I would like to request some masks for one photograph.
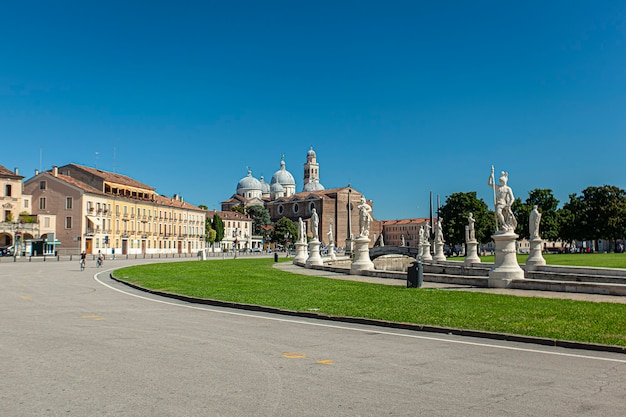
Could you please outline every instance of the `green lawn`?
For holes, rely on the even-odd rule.
[[[626,253],[619,254],[617,253],[593,253],[589,254],[544,254],[543,256],[548,265],[586,266],[594,267],[617,268],[622,268],[626,269]],[[494,263],[494,256],[482,256],[480,261],[487,263]],[[524,264],[529,255],[518,254],[517,257],[519,263]],[[447,258],[450,260],[463,261],[464,257],[455,257],[453,258]]]
[[[584,342],[626,346],[626,305],[514,296],[458,291],[427,289],[408,289],[403,287],[363,283],[293,274],[272,268],[272,259],[232,259],[228,260],[194,261],[134,266],[115,271],[116,278],[155,290],[201,298],[267,306],[298,311],[314,311],[324,314],[359,317],[455,328],[498,332]]]

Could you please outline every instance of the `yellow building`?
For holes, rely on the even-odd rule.
[[[158,195],[154,188],[123,175],[75,164],[70,164],[38,174],[24,183],[24,192],[32,196],[34,214],[57,214],[56,237],[61,243],[61,251],[72,253],[84,250],[88,253],[127,254],[192,253],[205,247],[204,241],[206,211],[185,202],[180,196],[168,197]]]

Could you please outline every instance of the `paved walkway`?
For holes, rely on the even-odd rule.
[[[530,297],[551,298],[567,299],[584,301],[599,302],[606,302],[626,304],[626,297],[594,294],[562,292],[511,289],[475,287],[453,284],[437,283],[424,281],[422,288],[435,288],[439,289],[467,291]],[[288,262],[281,262],[273,264],[275,268],[301,275],[306,275],[371,283],[389,285],[402,286],[406,286],[406,280],[369,277],[357,275],[351,275],[301,267]]]

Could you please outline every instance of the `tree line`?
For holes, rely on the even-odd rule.
[[[559,200],[554,197],[551,189],[536,188],[528,193],[528,197],[524,202],[518,197],[511,206],[518,222],[516,233],[522,238],[530,238],[528,219],[533,206],[537,205],[541,216],[540,236],[546,241],[562,241],[572,245],[576,242],[593,241],[596,248],[599,239],[615,242],[626,237],[626,191],[615,186],[604,185],[587,187],[579,194],[569,194],[569,200],[559,208]],[[442,227],[448,245],[462,245],[465,241],[465,227],[468,223],[468,216],[471,211],[476,219],[475,227],[476,239],[483,243],[491,242],[491,236],[496,230],[494,213],[483,200],[477,198],[476,192],[459,192],[448,196],[438,212],[443,221]]]

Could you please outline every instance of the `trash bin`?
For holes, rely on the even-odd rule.
[[[408,266],[407,273],[407,288],[421,288],[423,283],[423,267],[422,263],[418,260]]]
[[[278,262],[278,254],[276,251],[274,254],[274,262]]]

